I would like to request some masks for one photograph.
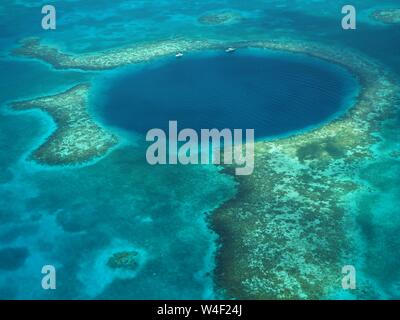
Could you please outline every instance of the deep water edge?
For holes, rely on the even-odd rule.
[[[355,103],[362,88],[354,76],[342,67],[306,55],[254,49],[239,50],[232,54],[214,51],[187,53],[179,60],[173,56],[142,64],[101,72],[56,69],[35,59],[18,58],[7,54],[25,37],[37,36],[65,51],[83,54],[148,41],[155,41],[178,37],[231,40],[244,39],[261,39],[265,35],[280,37],[292,36],[338,47],[349,47],[381,62],[398,76],[400,71],[398,38],[400,30],[398,25],[382,25],[370,20],[367,12],[382,6],[399,6],[396,1],[355,0],[360,16],[358,33],[344,33],[337,25],[339,7],[337,3],[306,1],[269,1],[261,2],[227,1],[221,4],[208,0],[195,4],[178,0],[152,2],[118,1],[111,5],[109,1],[85,2],[59,1],[59,31],[52,33],[44,32],[37,23],[37,3],[10,0],[0,5],[0,176],[0,299],[226,299],[225,290],[215,282],[216,256],[221,250],[219,238],[208,222],[215,210],[236,197],[239,189],[238,181],[219,166],[148,166],[141,136],[151,127],[167,128],[168,120],[178,120],[180,128],[255,128],[258,140],[272,140],[308,132],[341,117]],[[356,182],[368,187],[343,200],[345,209],[356,222],[347,229],[347,236],[354,241],[355,247],[351,261],[356,265],[361,288],[357,293],[338,291],[320,298],[337,299],[396,299],[400,293],[400,220],[397,213],[400,202],[399,176],[400,172],[400,117],[386,121],[379,134],[380,141],[375,147],[375,156],[353,171]],[[54,94],[88,81],[93,86],[90,96],[90,113],[97,122],[120,137],[122,142],[106,156],[76,167],[46,167],[29,160],[30,153],[47,138],[55,126],[49,117],[38,110],[17,113],[9,110],[9,102]],[[230,24],[206,25],[199,23],[198,17],[219,10],[232,10],[243,18]],[[57,268],[57,291],[45,291],[40,286],[42,265],[51,264]],[[121,252],[135,252],[135,269],[110,268],[109,258]]]
[[[162,62],[148,65],[143,68],[129,67],[121,71],[113,71],[105,77],[103,88],[97,91],[103,101],[96,101],[102,121],[107,125],[135,133],[144,134],[154,128],[160,128],[167,132],[169,120],[177,120],[179,128],[191,128],[199,132],[201,128],[234,129],[254,129],[257,140],[286,136],[316,127],[338,117],[354,104],[359,91],[356,79],[341,67],[307,56],[257,49],[246,49],[230,54],[217,52],[191,53],[180,59],[169,58]]]

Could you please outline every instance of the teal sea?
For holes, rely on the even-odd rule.
[[[214,0],[191,1],[179,0],[91,1],[61,0],[53,2],[57,9],[57,30],[45,31],[40,26],[42,1],[2,0],[0,6],[0,299],[225,299],[223,288],[219,288],[215,280],[216,257],[220,249],[219,235],[210,227],[209,218],[215,210],[238,194],[238,181],[219,166],[205,165],[150,166],[146,161],[142,135],[152,127],[166,128],[169,120],[176,120],[184,126],[192,128],[255,128],[257,139],[276,139],[318,128],[339,117],[356,101],[361,88],[357,78],[344,67],[305,55],[247,49],[230,54],[223,51],[188,53],[178,60],[174,55],[155,61],[98,72],[73,69],[57,69],[44,61],[13,56],[12,52],[23,38],[38,37],[45,43],[67,53],[82,54],[175,38],[212,39],[227,41],[252,40],[275,37],[293,37],[330,46],[350,48],[380,62],[400,77],[400,24],[382,24],[371,19],[370,15],[375,9],[400,8],[400,1],[353,0],[358,12],[357,30],[345,31],[340,26],[342,2],[301,0]],[[344,202],[352,220],[347,231],[355,246],[351,259],[358,271],[359,282],[368,283],[371,291],[366,298],[393,299],[400,297],[400,157],[388,156],[400,152],[400,114],[387,120],[379,133],[380,143],[375,146],[376,157],[356,168],[352,175],[359,182],[370,187],[370,192],[355,192]],[[121,143],[103,157],[79,166],[47,166],[30,160],[28,155],[48,138],[56,126],[51,116],[38,110],[15,112],[9,108],[10,102],[55,94],[89,81],[92,85],[89,106],[90,113],[97,122],[121,138]],[[135,270],[111,269],[107,261],[114,253],[134,250],[137,254]],[[199,18],[207,14],[229,11],[237,14],[242,19],[221,25],[201,23]],[[43,290],[41,268],[49,263],[57,269],[57,290]],[[325,298],[354,299],[361,296],[339,291]],[[399,99],[392,109],[400,107]]]

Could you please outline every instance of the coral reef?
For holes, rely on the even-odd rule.
[[[118,252],[113,254],[109,259],[107,263],[108,266],[113,269],[115,269],[136,270],[138,266],[139,265],[137,260],[138,256],[138,252],[134,251],[126,251],[122,252]]]
[[[82,83],[62,93],[51,96],[42,97],[28,101],[24,101],[12,103],[11,106],[14,110],[24,110],[37,108],[50,114],[56,123],[57,127],[56,131],[48,138],[46,142],[33,152],[32,157],[37,162],[50,165],[65,165],[82,163],[103,155],[112,147],[117,144],[117,138],[100,127],[94,122],[87,110],[87,97],[90,86]]]
[[[382,10],[378,10],[372,13],[372,17],[376,20],[387,24],[399,24],[400,22],[400,9],[384,9]]]
[[[55,68],[77,68],[87,70],[103,70],[190,50],[255,47],[311,55],[343,66],[358,77],[361,88],[357,103],[349,109],[345,115],[313,131],[278,140],[258,142],[255,147],[255,170],[252,176],[236,177],[240,187],[236,196],[210,215],[210,224],[220,237],[221,249],[218,254],[215,280],[224,297],[264,299],[288,299],[323,298],[340,288],[341,267],[352,262],[350,255],[353,244],[346,231],[352,221],[345,209],[346,198],[355,191],[367,188],[354,179],[356,167],[374,156],[371,146],[378,142],[377,132],[382,122],[392,116],[396,111],[393,106],[400,88],[396,78],[381,65],[360,53],[342,48],[329,47],[286,38],[238,42],[173,40],[114,50],[108,52],[80,55],[65,54],[41,44],[36,40],[25,41],[21,47],[15,50],[15,54],[37,58],[52,64]],[[103,152],[115,143],[115,138],[105,133],[92,123],[84,105],[88,86],[80,86],[63,94],[14,105],[16,109],[39,107],[53,115],[60,127],[46,144],[34,153],[36,158],[47,163],[65,163]],[[126,261],[124,256],[116,256],[116,261]],[[83,148],[77,139],[90,144]],[[226,167],[226,172],[230,172],[232,168]]]
[[[240,14],[235,12],[226,11],[226,12],[213,13],[209,13],[202,16],[198,19],[199,23],[206,25],[215,25],[232,24],[240,22],[242,18]]]
[[[394,158],[400,158],[400,151],[394,151],[390,153],[390,156]]]
[[[239,183],[239,191],[236,197],[215,211],[209,221],[219,235],[222,248],[219,253],[215,281],[228,297],[248,299],[316,299],[323,298],[340,289],[341,266],[352,263],[352,241],[345,229],[351,227],[352,220],[344,205],[348,194],[367,187],[357,184],[354,179],[355,169],[363,162],[374,156],[370,147],[378,140],[375,136],[382,119],[388,119],[395,111],[393,107],[399,87],[397,81],[380,65],[357,53],[293,41],[254,43],[248,45],[305,53],[343,65],[357,76],[362,87],[358,102],[344,116],[314,131],[275,141],[257,143],[255,150],[255,170],[253,176],[236,178]]]
[[[98,52],[90,54],[73,55],[59,52],[57,49],[41,44],[38,38],[29,38],[22,41],[20,46],[13,51],[13,55],[36,58],[51,64],[58,69],[67,69],[71,68],[85,70],[104,70],[111,69],[125,65],[148,61],[160,57],[167,56],[194,50],[210,47],[211,44],[205,41],[192,41],[179,39],[154,42],[149,42],[129,47],[120,48],[103,52]]]

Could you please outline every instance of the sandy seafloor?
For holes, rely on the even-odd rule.
[[[0,254],[0,298],[5,299],[80,299],[102,298],[109,299],[182,299],[223,298],[224,288],[218,288],[213,281],[218,235],[207,226],[206,215],[235,195],[238,185],[232,176],[219,173],[220,168],[209,166],[186,166],[148,167],[143,158],[144,151],[130,134],[120,133],[125,142],[100,160],[78,168],[47,167],[28,160],[29,153],[43,142],[54,129],[54,123],[49,116],[37,111],[14,113],[7,108],[8,102],[59,93],[79,83],[92,82],[95,88],[101,87],[110,75],[94,71],[58,70],[39,60],[11,56],[10,52],[22,38],[34,36],[63,51],[79,54],[140,43],[181,37],[197,39],[250,40],[284,36],[307,40],[327,45],[354,49],[382,63],[394,73],[400,74],[400,25],[384,25],[369,18],[371,12],[376,9],[400,6],[399,1],[352,1],[358,9],[358,31],[343,31],[340,27],[340,4],[335,1],[207,1],[162,0],[158,1],[105,1],[57,1],[58,29],[52,33],[40,30],[40,1],[3,0],[0,7]],[[377,156],[357,169],[357,179],[371,186],[374,192],[356,193],[346,203],[346,212],[354,216],[355,226],[349,227],[347,236],[355,240],[352,261],[357,267],[361,283],[369,282],[367,298],[392,299],[400,296],[400,216],[399,157],[387,156],[400,151],[400,116],[386,123],[379,134],[383,141],[375,147]],[[107,265],[107,260],[114,252],[137,249],[139,266],[136,271],[112,270]],[[201,25],[197,19],[206,13],[220,10],[235,12],[243,17],[239,22],[222,25]],[[40,288],[41,266],[52,263],[57,269],[57,291],[45,291]],[[352,298],[364,296],[339,291],[329,297]],[[99,98],[94,90],[90,108],[92,113]]]

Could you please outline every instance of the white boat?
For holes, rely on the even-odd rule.
[[[179,58],[183,57],[184,54],[180,52],[175,55],[176,58]]]
[[[236,51],[236,49],[231,47],[228,48],[224,51],[227,53],[231,53]]]

